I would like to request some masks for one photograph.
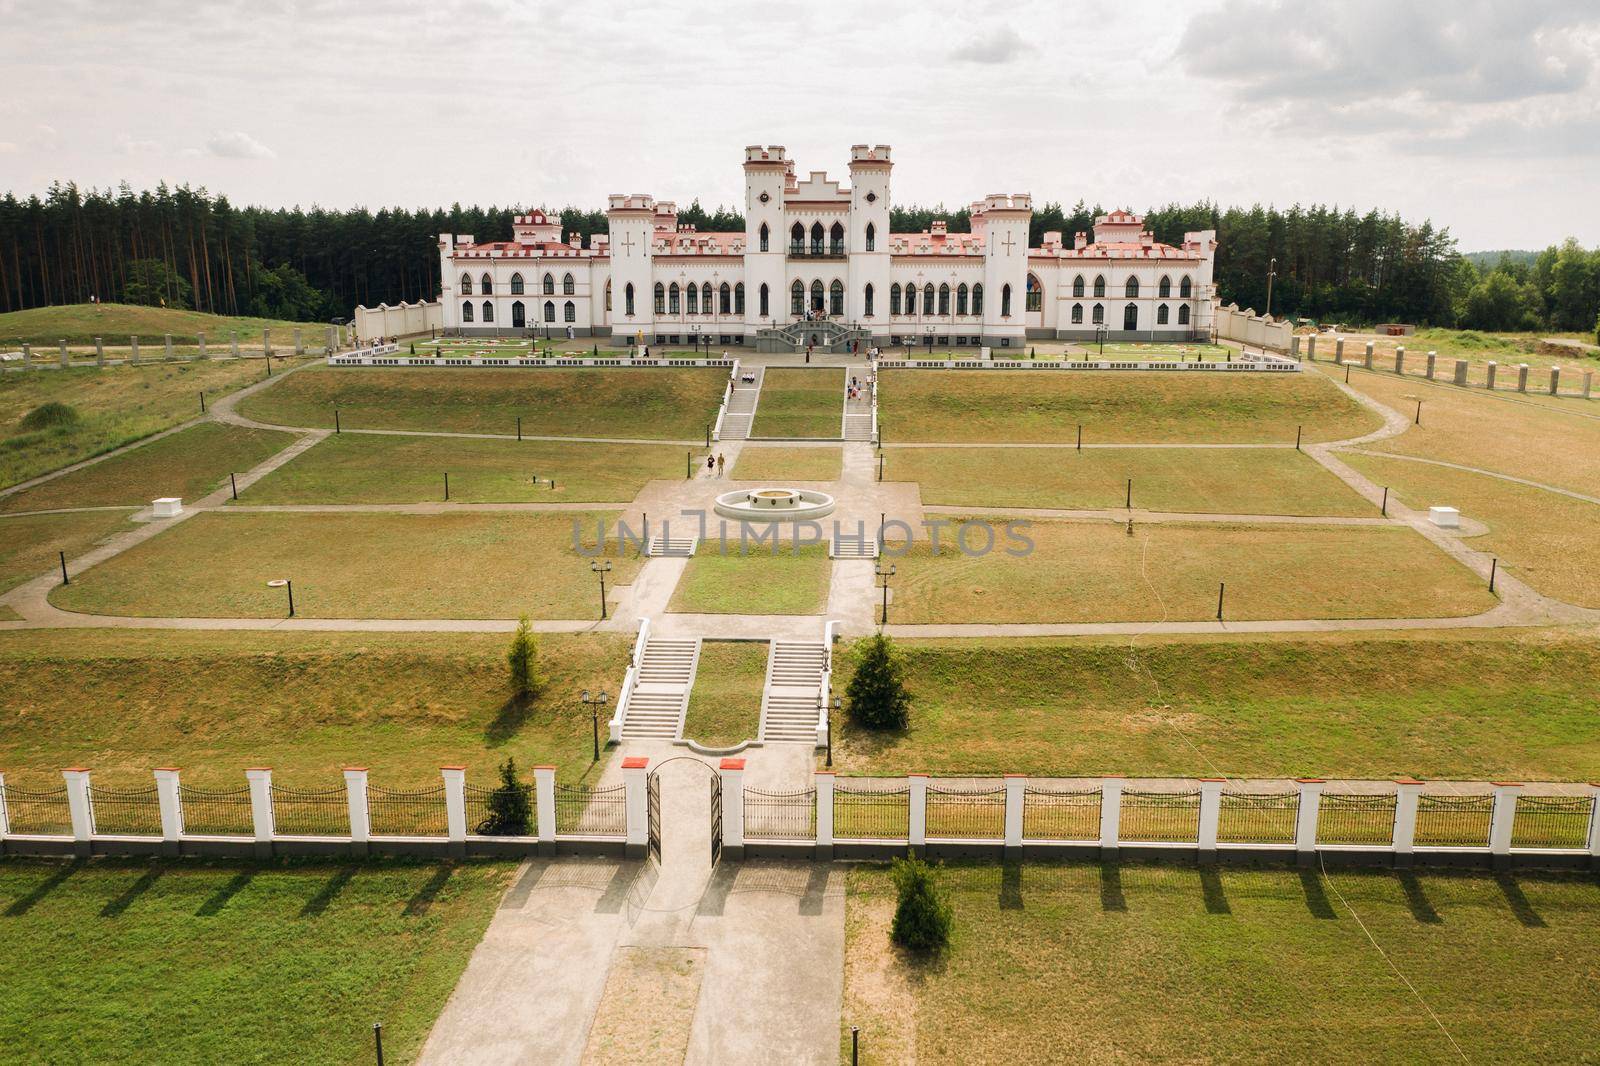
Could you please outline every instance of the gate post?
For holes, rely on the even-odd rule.
[[[1214,864],[1217,860],[1217,851],[1220,820],[1220,802],[1225,779],[1211,778],[1200,780],[1200,802],[1198,832],[1198,852],[1197,859],[1200,864]]]
[[[246,773],[249,786],[255,844],[255,853],[258,858],[267,858],[271,856],[274,825],[271,791],[271,768],[246,768]]]
[[[814,775],[816,810],[816,842],[815,859],[822,861],[829,861],[833,858],[834,848],[834,796],[835,774],[831,771],[816,771]]]
[[[626,832],[625,839],[625,857],[632,859],[641,859],[646,856],[649,839],[649,816],[647,792],[648,783],[647,778],[648,758],[635,756],[624,758],[622,766],[625,794]]]
[[[1511,850],[1515,812],[1518,795],[1522,787],[1520,783],[1498,781],[1493,783],[1494,792],[1489,839],[1493,868],[1506,870],[1511,864]]]
[[[1398,778],[1396,782],[1396,797],[1395,820],[1391,843],[1394,854],[1395,868],[1410,869],[1414,863],[1416,821],[1420,794],[1423,782],[1414,778]]]
[[[366,767],[344,767],[343,772],[346,788],[352,854],[356,856],[367,855],[370,845],[370,820],[367,789],[368,771]]]
[[[535,766],[533,770],[535,783],[536,821],[536,836],[541,845],[548,843],[553,844],[556,838],[555,792],[555,766]]]
[[[928,775],[923,773],[907,774],[908,792],[908,847],[919,856],[923,854],[926,848],[926,822]]]
[[[1023,820],[1027,774],[1005,774],[1004,779],[1005,798],[1003,841],[1003,854],[1006,860],[1010,861],[1021,857],[1023,838]]]
[[[92,808],[90,794],[90,772],[87,768],[75,767],[61,771],[65,782],[75,855],[88,856],[91,852],[91,838],[94,832]]]
[[[445,795],[448,848],[450,856],[458,858],[464,857],[466,853],[467,822],[465,800],[465,766],[444,766],[440,768]]]
[[[743,777],[746,761],[742,758],[725,758],[720,761],[719,771],[721,784],[722,840],[722,854],[731,859],[738,860],[743,858],[745,850],[743,804]]]
[[[1103,861],[1114,861],[1118,854],[1118,841],[1120,829],[1120,807],[1124,781],[1122,775],[1113,775],[1102,778],[1101,787],[1100,834],[1100,856]]]
[[[163,842],[161,853],[165,856],[175,856],[180,854],[183,829],[181,806],[180,776],[178,768],[158,768],[154,770],[157,789]]]
[[[1323,779],[1301,778],[1296,780],[1299,786],[1299,799],[1295,839],[1297,865],[1303,868],[1315,866],[1315,854],[1321,799],[1324,783]]]

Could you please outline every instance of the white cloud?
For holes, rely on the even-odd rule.
[[[220,131],[211,135],[206,142],[206,149],[210,155],[225,158],[250,159],[276,159],[276,153],[243,131],[234,131]]]
[[[1014,28],[1002,27],[984,37],[975,39],[955,49],[951,54],[952,58],[960,61],[992,65],[1008,63],[1033,47],[1021,38]]]

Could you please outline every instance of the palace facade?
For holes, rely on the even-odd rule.
[[[765,350],[788,350],[810,342],[827,351],[850,343],[1021,346],[1029,338],[1183,341],[1210,337],[1214,322],[1214,231],[1188,232],[1181,247],[1157,243],[1137,215],[1118,210],[1096,219],[1093,235],[1046,233],[1039,248],[1027,246],[1033,204],[1028,193],[991,194],[971,204],[971,233],[951,233],[940,220],[924,233],[890,232],[892,152],[887,145],[852,147],[847,186],[816,170],[801,180],[782,146],[745,148],[745,230],[705,233],[678,222],[675,204],[638,193],[608,197],[608,234],[592,236],[588,247],[542,210],[516,217],[512,240],[478,243],[469,235],[440,234],[443,321],[447,332],[464,334],[613,336],[615,343],[754,345]]]

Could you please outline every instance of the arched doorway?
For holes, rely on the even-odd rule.
[[[703,767],[709,773],[710,819],[710,858],[713,866],[719,861],[722,845],[722,778],[716,767],[692,755],[681,755],[668,758],[654,765],[647,776],[647,851],[651,855],[661,862],[660,772],[672,763],[687,762]]]
[[[519,300],[513,302],[511,309],[512,313],[512,326],[517,329],[525,328],[526,324],[525,313],[525,308],[523,302]]]

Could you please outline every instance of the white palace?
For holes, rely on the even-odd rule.
[[[589,247],[541,210],[515,217],[512,240],[477,243],[471,235],[440,234],[443,324],[448,333],[611,335],[620,343],[749,345],[787,352],[809,342],[821,350],[839,350],[849,343],[1020,346],[1029,338],[1184,340],[1208,337],[1214,325],[1214,231],[1187,232],[1181,248],[1155,242],[1140,216],[1119,210],[1096,219],[1092,238],[1079,232],[1068,245],[1058,232],[1045,233],[1041,247],[1027,247],[1033,203],[1028,193],[992,194],[971,204],[971,233],[949,233],[941,220],[922,233],[890,232],[890,147],[852,147],[847,187],[817,170],[801,181],[783,146],[745,148],[745,229],[741,232],[702,232],[678,223],[675,204],[643,194],[612,195],[608,205],[609,234],[592,236]]]

